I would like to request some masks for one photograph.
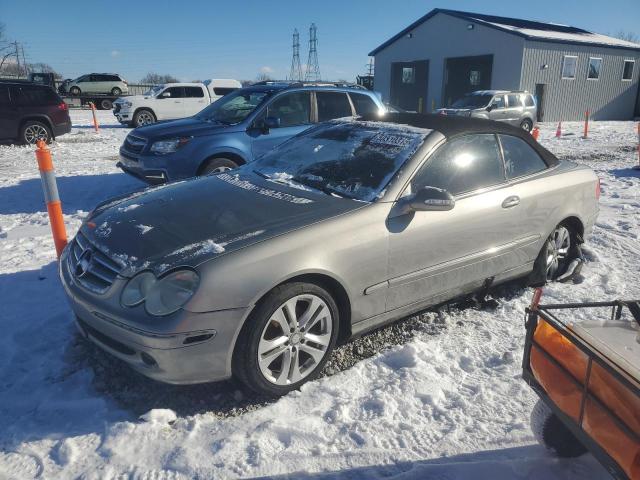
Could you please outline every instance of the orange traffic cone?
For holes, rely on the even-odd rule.
[[[536,126],[535,126],[532,131],[532,137],[537,141],[538,141],[539,135],[540,132],[538,127]]]
[[[561,120],[558,124],[558,126],[556,132],[556,138],[560,138],[562,134],[561,127],[561,122],[562,124]]]

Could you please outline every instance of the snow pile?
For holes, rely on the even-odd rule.
[[[142,395],[144,381],[117,363],[99,361],[103,357],[75,335],[72,317],[57,276],[55,256],[32,148],[0,146],[0,296],[2,300],[0,350],[0,478],[228,478],[266,476],[274,478],[377,478],[606,479],[607,474],[590,455],[574,460],[557,460],[536,444],[528,422],[536,397],[520,378],[524,328],[522,318],[532,291],[514,286],[502,288],[495,310],[470,308],[422,315],[418,323],[424,327],[407,342],[362,361],[349,369],[316,381],[273,403],[249,399],[231,383],[194,390],[201,394],[191,398],[188,387],[166,387],[166,395],[198,404],[196,411],[172,407],[165,396],[142,396],[135,409],[120,399]],[[574,301],[640,297],[640,214],[640,175],[629,168],[636,162],[634,125],[630,122],[593,122],[589,140],[580,139],[581,123],[563,123],[565,137],[554,139],[555,125],[542,125],[541,142],[562,157],[572,157],[595,168],[602,181],[601,215],[584,251],[588,261],[578,285],[552,284],[545,292],[547,301]],[[98,112],[102,130],[98,136],[88,129],[90,112],[73,110],[74,130],[52,147],[68,232],[74,233],[87,211],[108,197],[133,191],[142,185],[115,169],[118,147],[129,130],[115,126],[108,112]],[[239,405],[252,405],[217,414],[217,402],[225,388]],[[113,391],[121,376],[130,376],[129,391]],[[225,248],[214,242],[196,248]]]

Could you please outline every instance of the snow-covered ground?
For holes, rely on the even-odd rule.
[[[499,290],[496,309],[467,308],[423,315],[408,322],[418,326],[407,341],[361,361],[347,370],[324,377],[275,402],[250,401],[231,384],[196,387],[149,387],[149,382],[106,360],[74,335],[72,317],[56,274],[56,263],[33,148],[0,145],[0,413],[0,478],[125,478],[148,479],[266,477],[281,478],[508,479],[605,479],[608,475],[590,455],[573,460],[557,460],[536,444],[529,426],[529,415],[537,398],[520,378],[523,343],[523,312],[533,292],[512,285]],[[549,286],[545,292],[547,300],[570,301],[640,297],[640,173],[629,168],[637,162],[635,125],[631,122],[593,122],[589,139],[581,140],[582,124],[564,123],[564,137],[554,139],[555,125],[542,124],[541,142],[561,157],[574,158],[595,168],[602,181],[601,215],[585,250],[588,261],[579,284]],[[68,232],[71,237],[88,211],[102,199],[139,188],[141,184],[115,168],[119,146],[129,130],[116,124],[110,112],[99,112],[101,133],[92,132],[89,111],[72,111],[74,130],[51,146]],[[242,407],[220,410],[224,391]]]

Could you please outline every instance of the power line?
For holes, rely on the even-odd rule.
[[[312,23],[309,30],[309,52],[306,71],[305,76],[305,81],[319,81],[321,77],[317,53],[317,28],[315,24],[316,23]]]

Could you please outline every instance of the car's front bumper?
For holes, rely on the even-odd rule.
[[[125,307],[114,307],[113,297],[119,297],[119,289],[115,281],[113,287],[117,291],[100,295],[91,292],[78,283],[70,270],[67,247],[59,261],[59,274],[66,293],[76,317],[76,324],[82,335],[105,351],[129,364],[132,368],[153,379],[172,384],[189,384],[219,381],[230,377],[233,347],[245,317],[246,309],[238,309],[201,313],[195,313],[181,310],[169,317],[148,317],[149,323],[156,323],[158,328],[143,326],[129,319]]]
[[[130,110],[129,107],[123,108],[121,104],[114,104],[113,113],[119,123],[124,124],[130,124],[133,120],[133,111]]]
[[[130,163],[125,163],[123,158],[121,155],[121,161],[116,164],[117,167],[121,169],[126,173],[135,177],[149,184],[154,185],[165,183],[168,181],[168,176],[165,170],[146,169],[138,165],[133,165]]]

